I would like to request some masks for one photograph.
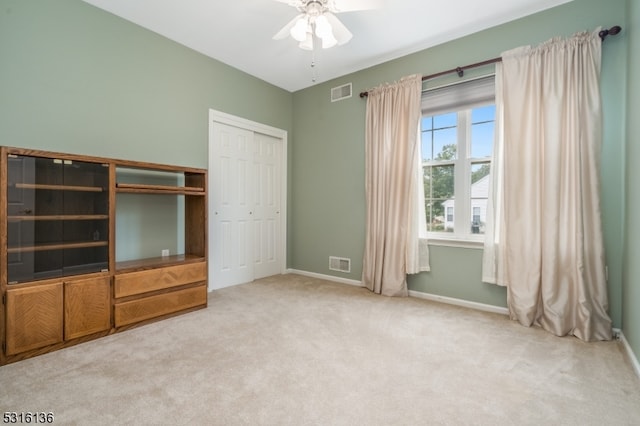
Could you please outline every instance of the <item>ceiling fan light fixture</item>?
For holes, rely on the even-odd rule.
[[[333,35],[334,34],[330,33],[324,37],[322,37],[322,48],[325,49],[331,48],[337,44],[337,40],[336,39]]]
[[[319,15],[315,20],[315,32],[318,37],[323,38],[329,36],[333,37],[331,25],[329,23],[327,19],[324,15]]]
[[[289,35],[299,42],[300,47],[309,50],[313,45],[313,38],[317,37],[316,43],[326,49],[349,42],[353,35],[347,28],[335,15],[337,13],[376,9],[382,7],[383,0],[274,0],[282,3],[286,3],[295,8],[301,13],[286,25],[273,37],[277,40],[284,39]]]
[[[300,18],[290,30],[290,34],[296,41],[303,42],[306,40],[309,28],[308,16],[305,16]]]
[[[307,50],[312,51],[314,47],[313,42],[313,33],[311,32],[307,32],[306,34],[306,38],[302,41],[299,43],[299,47],[304,50]]]

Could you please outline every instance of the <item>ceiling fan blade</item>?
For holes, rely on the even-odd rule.
[[[279,40],[287,38],[290,34],[291,29],[296,23],[300,18],[304,16],[304,14],[300,14],[294,18],[279,31],[273,37],[274,40]]]
[[[329,10],[336,13],[367,10],[378,9],[383,6],[383,0],[328,0],[328,6]]]
[[[333,13],[325,12],[324,16],[326,17],[332,27],[333,33],[338,45],[341,45],[346,43],[352,38],[352,34]]]

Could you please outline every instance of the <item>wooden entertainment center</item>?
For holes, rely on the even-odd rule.
[[[207,306],[207,170],[200,169],[0,146],[0,293],[2,297],[0,316],[0,366],[101,337],[136,326]],[[116,238],[131,239],[132,235],[118,236],[116,230],[117,202],[124,195],[139,198],[142,204],[146,196],[175,198],[184,226],[175,230],[185,241],[177,254],[116,261]]]

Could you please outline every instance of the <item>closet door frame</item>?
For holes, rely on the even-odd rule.
[[[214,150],[214,122],[227,125],[280,139],[282,143],[280,163],[280,194],[279,227],[280,233],[279,265],[280,273],[286,273],[287,245],[287,159],[287,131],[216,110],[209,109],[209,141],[208,146],[209,186],[211,193],[216,186],[213,180],[216,175],[214,168],[216,160]],[[216,243],[215,226],[214,194],[210,194],[209,201],[209,230],[208,234],[210,251],[211,256],[215,256],[214,249]],[[214,271],[214,259],[209,259],[209,291],[228,286],[216,277]]]

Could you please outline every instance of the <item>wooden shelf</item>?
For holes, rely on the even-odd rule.
[[[204,188],[200,187],[174,186],[161,185],[141,184],[121,183],[117,183],[116,188],[117,192],[126,193],[136,193],[159,194],[184,195],[198,195],[203,196],[205,195]]]
[[[67,249],[86,248],[95,247],[108,246],[108,241],[88,241],[84,242],[62,243],[44,244],[32,246],[25,246],[13,248],[7,248],[7,253],[35,252],[39,251],[56,250]]]
[[[32,189],[51,190],[68,191],[91,192],[102,192],[107,190],[101,187],[87,186],[58,185],[40,184],[16,183],[14,186],[19,189]]]
[[[0,366],[66,347],[207,306],[207,169],[50,152],[1,146],[0,151],[0,294],[4,302],[0,304]],[[166,231],[168,241],[179,240],[176,244],[149,241],[151,255],[159,253],[162,247],[175,247],[171,251],[182,254],[116,262],[116,241],[122,231],[124,247],[130,237],[136,243],[146,235],[147,224],[155,235]],[[130,215],[141,222],[138,232],[132,232],[127,224],[116,230],[118,210],[126,222]],[[145,251],[133,249],[131,256],[146,256]],[[178,219],[162,217],[155,222],[156,213],[161,216],[170,213]]]
[[[37,215],[33,216],[21,215],[15,215],[13,216],[8,216],[7,218],[9,222],[16,221],[44,221],[51,220],[49,221],[82,220],[105,220],[109,219],[109,215]]]
[[[119,273],[136,271],[168,266],[185,263],[193,263],[205,261],[204,257],[194,255],[183,254],[179,255],[175,255],[162,257],[155,257],[151,258],[122,261],[116,263],[116,272]]]

